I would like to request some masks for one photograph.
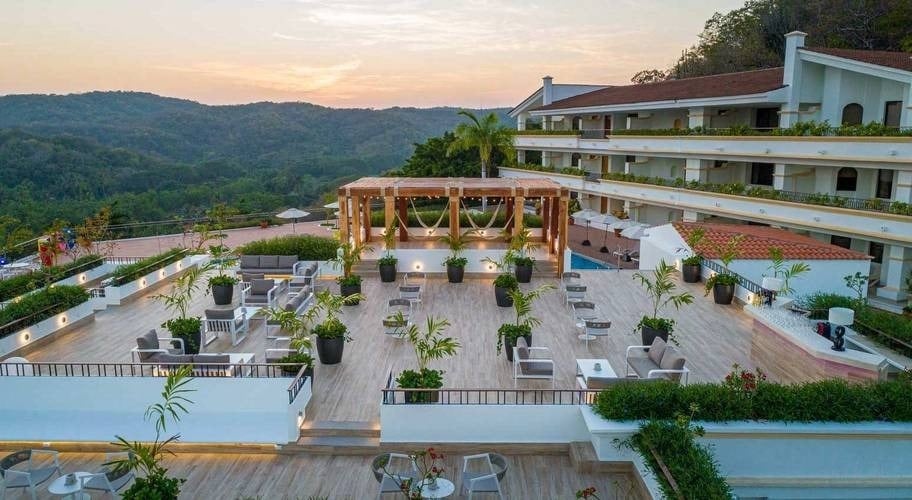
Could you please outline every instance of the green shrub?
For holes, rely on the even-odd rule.
[[[80,273],[101,266],[105,261],[100,255],[87,255],[63,265],[39,269],[30,273],[0,280],[0,301],[7,301],[25,293],[35,290]]]
[[[164,267],[183,258],[187,254],[187,249],[175,248],[165,252],[146,258],[132,264],[122,265],[116,268],[113,274],[112,286],[118,286],[123,285]]]
[[[854,298],[830,293],[815,293],[799,299],[798,306],[810,311],[810,318],[816,320],[826,320],[828,316],[828,310],[833,307],[843,307],[855,309],[855,323],[852,328],[860,333],[871,337],[876,341],[892,347],[896,347],[908,353],[908,349],[903,346],[893,345],[890,338],[912,344],[912,320],[905,316],[878,309],[868,306]]]
[[[237,248],[237,253],[241,255],[297,255],[299,260],[310,261],[324,261],[336,258],[336,251],[339,246],[339,242],[331,238],[308,235],[289,235],[250,242]]]
[[[789,385],[764,382],[757,384],[755,390],[738,390],[726,384],[693,384],[682,386],[669,382],[642,384],[622,384],[600,393],[593,406],[596,413],[609,420],[673,419],[678,415],[693,412],[694,419],[711,422],[750,420],[794,422],[824,421],[829,422],[897,421],[912,422],[912,399],[901,395],[912,392],[912,384],[905,380],[858,383],[851,384],[842,380],[835,379]]]
[[[642,425],[637,433],[632,436],[630,444],[644,459],[658,479],[665,497],[670,498],[682,498],[713,500],[733,498],[731,489],[719,472],[718,465],[708,448],[696,442],[695,437],[702,435],[702,429],[690,427],[688,422],[654,421]],[[678,493],[673,489],[652,452],[661,458],[678,487]]]
[[[8,330],[0,328],[0,337],[6,336],[90,300],[89,293],[79,286],[64,285],[50,287],[25,296],[20,300],[7,304],[0,312],[0,327],[7,324],[30,316],[35,315],[27,320],[13,326]]]

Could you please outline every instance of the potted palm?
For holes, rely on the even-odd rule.
[[[324,315],[323,320],[312,328],[312,332],[316,339],[316,345],[319,361],[327,365],[341,363],[345,342],[352,340],[348,333],[347,326],[338,318],[343,306],[355,302],[366,299],[361,293],[352,294],[345,296],[333,294],[327,290],[322,290],[315,295],[315,305],[308,310],[307,316],[309,320],[315,317],[321,311]]]
[[[336,279],[340,286],[340,294],[344,297],[355,295],[361,296],[361,289],[362,277],[352,272],[353,267],[360,262],[362,253],[367,252],[372,252],[373,248],[364,244],[354,245],[348,241],[340,245],[337,250],[337,255],[333,262],[334,267],[339,267],[342,271],[342,275]],[[345,301],[345,305],[357,305],[359,300]]]
[[[652,309],[652,315],[644,315],[636,326],[641,334],[642,345],[651,345],[655,338],[659,337],[667,342],[670,338],[673,342],[678,343],[673,335],[674,320],[666,318],[659,317],[659,311],[669,304],[679,310],[680,306],[693,303],[693,297],[689,292],[675,293],[676,285],[672,277],[675,267],[661,260],[651,276],[638,272],[633,275],[634,279],[639,281],[645,289],[651,301]]]
[[[236,258],[231,254],[227,246],[223,244],[209,246],[212,261],[215,266],[217,274],[209,278],[208,283],[210,287],[215,305],[227,305],[233,302],[234,289],[239,281],[237,277],[226,274],[226,271],[236,262]]]
[[[776,290],[770,290],[774,292],[780,292],[787,295],[792,294],[794,291],[790,284],[792,280],[810,271],[810,267],[807,263],[801,262],[795,262],[790,266],[786,266],[782,249],[778,247],[770,247],[768,250],[769,257],[771,264],[767,269],[772,272],[772,277],[781,281],[781,286]],[[909,279],[912,279],[911,274]]]
[[[513,301],[509,294],[509,292],[518,288],[518,281],[513,273],[508,272],[509,267],[514,258],[514,253],[512,249],[508,249],[501,260],[495,260],[490,257],[485,257],[481,262],[493,265],[500,273],[493,282],[496,302],[499,307],[513,307]]]
[[[310,328],[316,317],[316,313],[312,307],[303,315],[299,316],[295,311],[278,308],[270,308],[267,313],[268,320],[278,325],[283,335],[290,338],[290,348],[294,351],[276,362],[290,365],[281,367],[283,372],[290,375],[296,375],[301,368],[307,366],[304,375],[313,379],[313,358],[309,355],[314,346],[311,336]]]
[[[169,319],[160,325],[167,329],[173,338],[180,338],[184,340],[185,354],[198,354],[201,341],[201,332],[202,322],[199,316],[189,316],[189,308],[194,294],[199,290],[201,277],[212,267],[208,265],[190,267],[186,272],[175,279],[168,293],[160,294],[153,297],[163,303],[166,309],[171,312],[176,313],[176,317]]]
[[[466,247],[467,243],[465,235],[455,234],[456,235],[448,234],[443,236],[439,239],[448,246],[452,254],[446,258],[443,263],[446,267],[448,280],[451,283],[461,283],[464,277],[464,273],[468,260],[460,255]]]
[[[733,300],[735,288],[738,282],[738,276],[730,271],[730,265],[738,257],[738,246],[743,236],[737,235],[729,239],[725,246],[719,249],[719,258],[722,262],[724,270],[711,276],[705,283],[705,295],[712,291],[715,303],[725,305],[731,304]]]
[[[702,268],[701,270],[702,257],[699,253],[696,247],[700,244],[705,235],[705,230],[701,227],[693,229],[687,238],[687,242],[692,254],[682,260],[682,277],[684,282],[689,283],[696,283],[700,281]]]
[[[383,234],[383,238],[385,253],[378,261],[379,270],[381,282],[387,283],[396,281],[397,268],[396,267],[398,260],[393,254],[393,250],[395,247],[395,222],[387,228]]]
[[[440,389],[443,385],[443,371],[427,368],[430,361],[454,355],[461,346],[458,341],[453,338],[443,336],[443,331],[451,324],[445,319],[437,319],[428,315],[425,330],[419,329],[417,325],[412,324],[401,333],[413,347],[418,367],[417,370],[403,370],[396,380],[398,387],[406,389]],[[435,391],[427,392],[407,392],[405,396],[406,403],[437,402],[439,393]],[[397,314],[396,319],[405,322],[401,312]]]
[[[531,231],[524,226],[511,238],[510,247],[515,252],[512,259],[515,275],[519,283],[530,283],[534,266],[534,259],[531,255],[539,246],[531,240]]]
[[[509,361],[513,362],[513,348],[518,338],[523,337],[528,345],[532,346],[532,328],[541,324],[541,320],[531,316],[532,306],[535,300],[556,287],[551,284],[544,284],[533,290],[525,292],[518,288],[510,291],[509,294],[512,299],[515,313],[515,322],[504,324],[498,329],[496,346],[498,355],[506,346],[506,356]]]

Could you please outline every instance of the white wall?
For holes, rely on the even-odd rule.
[[[0,356],[6,355],[46,337],[69,328],[74,324],[78,324],[81,321],[94,317],[94,311],[91,299],[90,300],[81,304],[7,336],[0,338]]]
[[[131,297],[140,293],[152,286],[158,283],[168,280],[192,266],[198,265],[203,261],[208,259],[208,256],[197,256],[191,255],[185,257],[162,268],[149,273],[138,279],[124,284],[120,286],[109,286],[105,287],[105,302],[109,305],[119,305]]]
[[[854,275],[857,271],[866,276],[870,270],[870,262],[866,260],[809,260],[804,262],[810,266],[810,271],[800,277],[791,280],[789,284],[795,291],[791,296],[801,296],[816,292],[833,293],[844,295],[854,295],[852,291],[846,287],[843,277],[847,275]],[[770,260],[737,260],[732,262],[731,270],[760,285],[764,275],[771,276],[773,272],[768,269],[771,264]],[[788,269],[795,261],[785,261],[785,268]]]
[[[474,405],[402,404],[398,405],[381,405],[380,413],[381,427],[381,443],[455,442],[542,443],[565,443],[588,440],[590,435],[580,413],[581,406],[569,405]]]
[[[160,401],[164,378],[142,377],[0,377],[0,392],[3,396],[3,410],[0,414],[0,441],[112,441],[116,434],[132,440],[151,440],[154,436],[154,424],[145,422],[143,417],[146,407]],[[179,423],[168,427],[169,433],[180,433],[183,442],[260,443],[287,443],[297,439],[296,413],[311,399],[311,383],[306,383],[293,408],[289,404],[287,391],[292,378],[207,378],[193,378],[188,387],[196,390],[188,396],[195,403],[188,406],[190,414],[182,417]]]
[[[908,94],[908,84],[904,84],[894,81],[832,67],[827,67],[823,72],[823,89],[820,120],[827,120],[831,125],[840,126],[844,106],[851,103],[857,103],[863,106],[863,123],[867,123],[872,121],[883,122],[885,101],[904,101]],[[820,85],[816,80],[807,80],[802,83],[802,94],[805,86]],[[814,66],[813,62],[803,64]]]
[[[446,249],[396,249],[395,255],[398,260],[397,268],[399,272],[413,272],[446,273],[446,268],[443,262],[452,253]],[[468,261],[465,272],[472,273],[490,273],[495,274],[500,272],[490,264],[481,261],[486,257],[491,257],[494,261],[502,259],[506,249],[470,249],[462,252],[461,256],[465,257]]]

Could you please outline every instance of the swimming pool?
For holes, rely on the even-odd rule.
[[[580,270],[604,270],[615,269],[609,265],[583,255],[572,252],[570,261],[571,265],[571,269]]]

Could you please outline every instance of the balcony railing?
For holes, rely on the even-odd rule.
[[[758,284],[736,273],[727,270],[724,266],[706,258],[703,258],[701,262],[703,266],[719,274],[726,273],[736,277],[738,285],[751,293],[758,294],[762,292],[762,287]]]
[[[538,389],[534,390],[512,389],[415,389],[387,388],[382,390],[382,404],[387,405],[416,404],[467,405],[589,405],[600,391],[596,390],[572,389]],[[425,403],[406,401],[406,395],[414,395],[414,399],[419,399]]]
[[[912,127],[893,127],[873,122],[866,125],[851,125],[833,127],[826,123],[814,122],[801,122],[789,128],[770,127],[753,127],[742,125],[720,128],[703,127],[685,128],[616,129],[543,130],[521,130],[516,132],[517,135],[543,135],[576,136],[586,139],[596,139],[627,135],[646,136],[757,136],[782,137],[912,137]]]

